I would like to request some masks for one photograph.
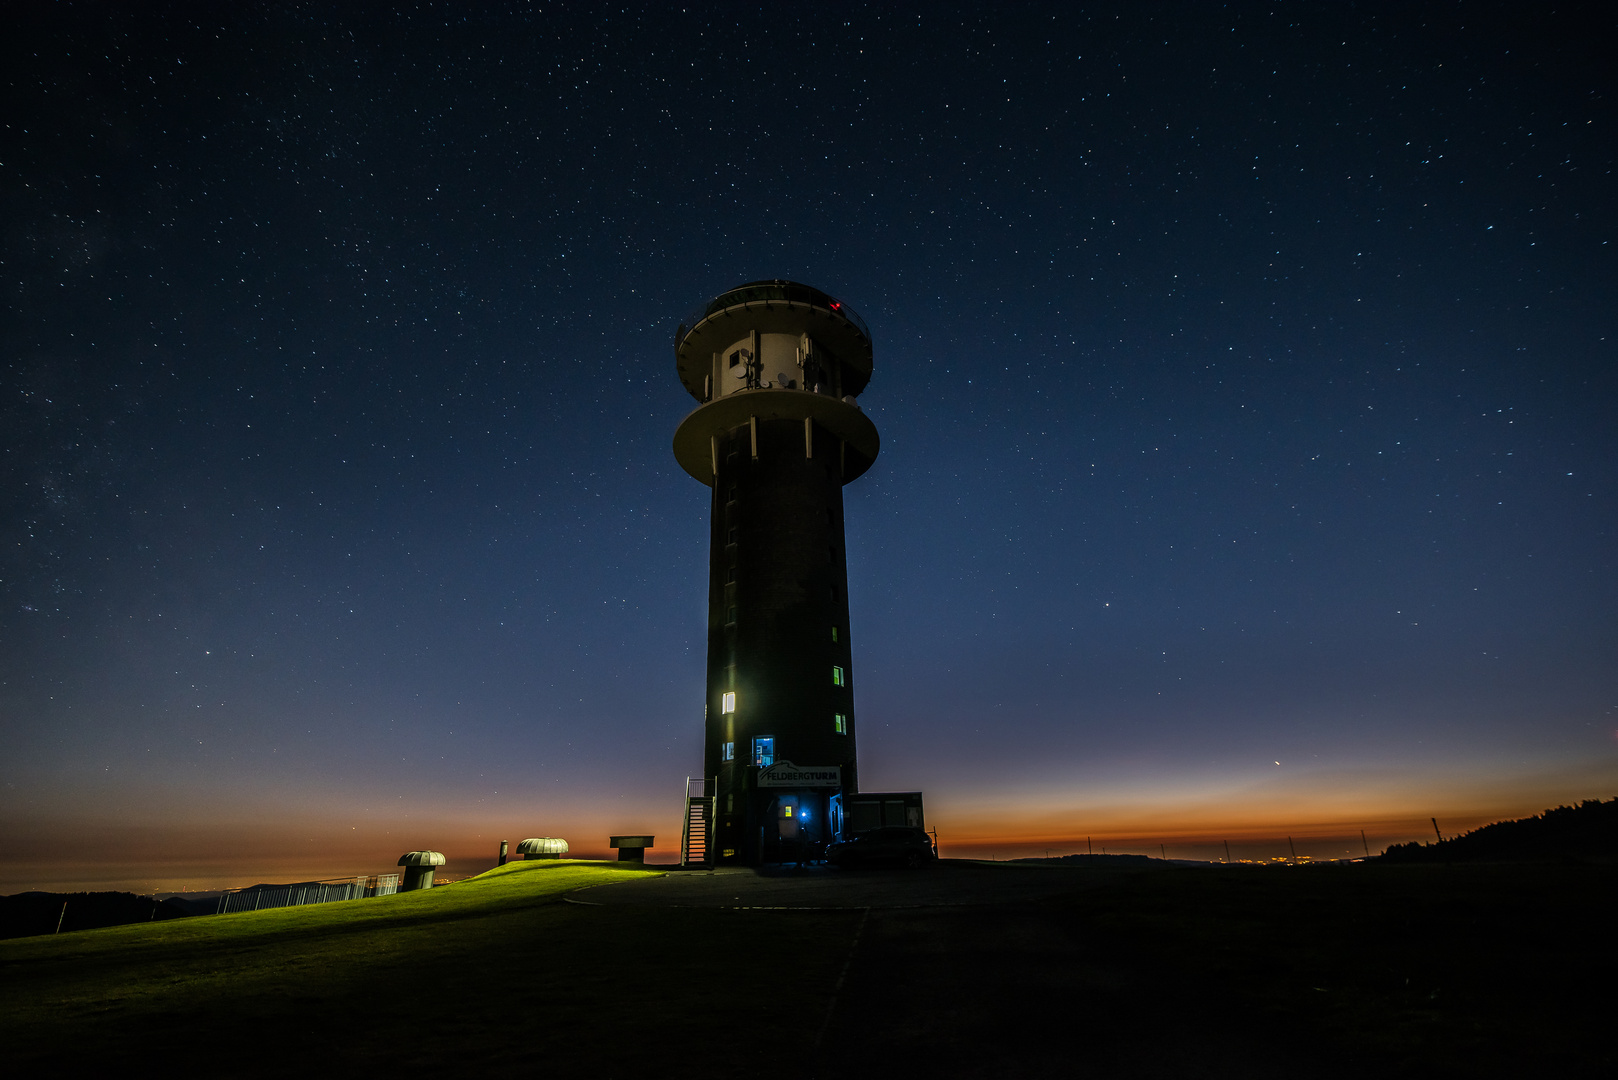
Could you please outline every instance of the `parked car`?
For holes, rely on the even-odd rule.
[[[887,864],[919,867],[932,862],[936,858],[931,839],[923,829],[916,827],[884,827],[859,833],[847,840],[829,845],[826,854],[827,860],[835,865],[846,867]]]

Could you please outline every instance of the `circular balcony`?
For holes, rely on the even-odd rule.
[[[677,365],[682,382],[697,401],[708,400],[704,382],[712,369],[712,354],[723,349],[751,330],[766,333],[807,333],[833,354],[842,365],[844,395],[856,395],[863,391],[872,374],[872,346],[869,330],[863,319],[844,303],[817,289],[786,280],[753,282],[727,291],[687,315],[678,326],[675,341]]]
[[[806,445],[806,452],[838,454],[842,481],[845,485],[868,470],[879,452],[880,442],[875,424],[852,402],[802,390],[769,388],[737,391],[704,404],[686,416],[675,433],[673,448],[678,463],[692,477],[712,487],[717,466],[712,439],[750,423],[779,420],[806,421],[844,445],[845,449],[832,445],[821,448]]]

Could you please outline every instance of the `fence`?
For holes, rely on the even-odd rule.
[[[220,898],[216,913],[221,914],[333,902],[373,896],[389,895],[398,892],[401,874],[382,874],[372,877],[363,875],[351,878],[277,885],[262,884],[225,893]]]

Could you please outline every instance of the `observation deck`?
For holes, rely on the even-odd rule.
[[[786,280],[755,281],[727,291],[685,317],[675,335],[676,362],[682,383],[701,405],[686,417],[675,434],[673,452],[684,471],[711,487],[718,469],[718,440],[740,427],[776,420],[803,423],[806,455],[815,456],[816,429],[820,430],[821,453],[836,452],[843,484],[866,472],[880,451],[876,425],[859,409],[856,396],[864,390],[873,372],[872,340],[864,320],[844,303],[817,289]]]

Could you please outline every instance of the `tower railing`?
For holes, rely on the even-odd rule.
[[[868,325],[853,309],[817,289],[793,283],[779,282],[756,282],[730,290],[687,314],[681,321],[677,329],[675,344],[677,350],[688,332],[708,316],[724,309],[744,304],[777,301],[804,303],[825,309],[849,321],[869,340],[870,334]]]

